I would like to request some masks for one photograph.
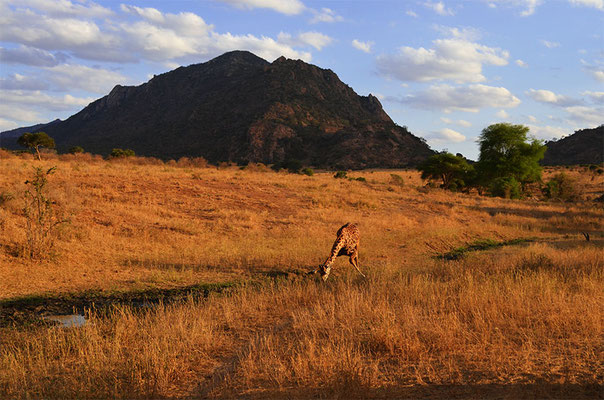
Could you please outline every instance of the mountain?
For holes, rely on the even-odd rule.
[[[556,141],[550,141],[546,143],[547,149],[544,158],[541,163],[543,165],[565,165],[588,164],[599,164],[604,162],[604,125],[600,125],[599,127],[591,129],[582,129],[567,137]]]
[[[385,112],[376,96],[359,96],[333,72],[298,60],[280,58],[271,63],[247,51],[232,51],[202,64],[189,65],[157,76],[139,86],[117,86],[106,96],[97,100],[66,120],[45,127],[45,131],[54,138],[60,151],[76,145],[94,153],[107,154],[115,147],[132,149],[138,154],[166,159],[187,156],[202,156],[212,162],[224,161],[273,163],[295,158],[307,165],[337,168],[397,167],[416,165],[433,153],[423,140],[409,133],[406,128],[396,125]]]
[[[1,132],[0,135],[0,147],[13,148],[17,148],[17,139],[24,133],[29,132],[33,133],[43,131],[47,128],[47,127],[62,121],[59,119],[54,119],[56,120],[46,123],[38,124],[26,127],[23,127]]]

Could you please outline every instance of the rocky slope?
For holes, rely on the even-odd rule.
[[[424,141],[392,122],[375,96],[359,96],[333,72],[301,61],[280,58],[270,63],[246,51],[233,51],[204,63],[183,67],[155,77],[140,86],[116,86],[110,93],[64,121],[45,126],[45,131],[55,139],[59,151],[77,145],[93,153],[107,154],[115,147],[132,149],[139,155],[155,156],[165,159],[186,156],[202,156],[212,162],[224,161],[272,163],[295,159],[312,166],[338,168],[396,167],[416,165],[433,153]]]
[[[582,129],[567,137],[556,141],[546,142],[547,150],[541,164],[545,165],[564,165],[587,164],[598,164],[604,162],[604,125],[600,125],[599,127],[591,129]]]

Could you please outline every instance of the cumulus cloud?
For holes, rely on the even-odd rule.
[[[30,77],[23,75],[15,73],[8,77],[4,78],[0,78],[0,89],[11,90],[46,90],[50,88],[50,85],[46,82],[36,77]]]
[[[419,17],[418,16],[417,13],[413,12],[415,11],[409,10],[404,13],[408,16],[415,18]]]
[[[437,13],[438,15],[445,16],[451,16],[455,15],[454,11],[451,9],[446,7],[444,3],[441,1],[437,2],[425,2],[424,5],[425,6],[430,9]]]
[[[569,114],[569,118],[573,121],[582,125],[600,125],[604,123],[604,107],[575,106],[570,107],[566,107],[565,109]]]
[[[539,139],[549,140],[554,139],[559,139],[568,134],[568,130],[565,129],[558,126],[539,126],[531,124],[528,124],[529,131],[531,135]]]
[[[16,48],[0,48],[0,59],[4,63],[29,65],[32,66],[54,66],[64,62],[67,58],[66,54],[60,53],[54,54],[47,51],[22,45]]]
[[[174,62],[184,63],[198,62],[231,50],[242,49],[252,51],[264,58],[271,60],[283,55],[289,58],[311,61],[311,53],[293,48],[297,46],[311,46],[317,49],[324,47],[331,39],[326,35],[311,33],[302,36],[295,46],[266,36],[238,35],[217,32],[213,25],[207,23],[199,16],[191,12],[171,13],[164,13],[156,9],[122,5],[120,11],[136,17],[134,21],[122,19],[96,21],[92,19],[65,17],[56,17],[42,14],[40,10],[4,7],[3,27],[0,31],[0,40],[31,47],[42,52],[36,55],[49,65],[52,61],[48,55],[52,53],[57,57],[56,52],[83,59],[118,62],[135,62],[141,59],[165,63]],[[281,7],[291,7],[296,2],[273,2]],[[274,4],[268,1],[238,3],[262,5]],[[94,3],[83,2],[82,6],[94,10]],[[47,4],[42,0],[31,0],[32,4],[38,1]],[[18,59],[15,54],[12,59]]]
[[[481,82],[487,80],[482,74],[482,64],[487,64],[499,66],[507,65],[509,53],[498,48],[493,48],[463,39],[452,38],[434,40],[432,49],[405,47],[398,48],[398,53],[378,56],[377,61],[378,72],[384,76],[405,81],[412,81],[425,82],[437,80],[453,80],[459,83],[466,82]]]
[[[31,7],[44,12],[45,15],[63,17],[78,17],[99,18],[112,16],[114,14],[111,10],[93,2],[88,0],[79,0],[75,3],[69,0],[19,0],[19,5],[22,7]]]
[[[604,66],[600,63],[595,64],[591,64],[583,60],[581,60],[582,64],[583,64],[583,68],[591,77],[600,82],[604,82]]]
[[[504,110],[500,110],[495,114],[497,118],[504,119],[505,119],[509,118],[509,114]]]
[[[366,53],[370,53],[371,52],[371,48],[374,43],[375,42],[369,41],[364,42],[356,39],[352,40],[352,46],[359,50],[360,50]]]
[[[343,21],[343,17],[335,13],[332,9],[328,8],[321,8],[321,10],[310,10],[314,15],[312,19],[309,21],[311,24],[318,23],[330,23],[339,22]]]
[[[491,0],[488,7],[494,8],[498,5],[504,5],[504,6],[521,8],[520,16],[527,17],[533,15],[536,11],[537,7],[542,3],[542,0]]]
[[[550,104],[563,107],[568,106],[580,104],[580,101],[563,95],[558,95],[551,91],[547,90],[536,90],[532,88],[525,92],[525,93],[534,100],[538,102]]]
[[[570,4],[574,5],[575,6],[581,6],[586,7],[595,8],[599,10],[604,10],[604,0],[569,0]]]
[[[481,109],[486,108],[512,108],[517,106],[522,102],[504,87],[495,87],[478,84],[457,87],[444,84],[431,86],[427,90],[410,95],[398,100],[398,101],[414,107],[431,110],[438,109],[448,112],[456,111],[477,112]]]
[[[599,104],[604,104],[604,92],[585,91],[581,93],[582,96],[586,96],[587,97],[593,102]]]
[[[462,134],[452,129],[448,128],[445,128],[438,131],[432,132],[427,135],[428,142],[431,144],[454,143],[459,143],[465,141],[466,137]]]
[[[524,68],[528,67],[528,64],[522,60],[518,59],[515,62],[516,65],[520,67]]]
[[[41,91],[4,90],[0,88],[0,98],[2,98],[0,105],[0,118],[4,118],[10,121],[18,121],[22,123],[38,123],[44,121],[43,114],[49,111],[54,112],[69,111],[84,107],[94,100],[93,98],[80,98],[69,95],[69,94],[53,96]]]
[[[277,39],[279,43],[285,44],[291,46],[309,46],[313,47],[318,50],[321,50],[323,47],[327,46],[333,42],[333,39],[327,35],[317,32],[311,31],[302,33],[295,37],[288,33],[280,32]]]
[[[444,122],[448,124],[453,124],[458,125],[464,127],[471,127],[472,125],[472,123],[468,121],[460,119],[458,120],[453,120],[449,118],[443,117],[439,118]]]
[[[264,8],[273,10],[286,15],[296,15],[302,13],[306,8],[302,2],[298,0],[219,0],[221,1],[242,9],[247,9]]]

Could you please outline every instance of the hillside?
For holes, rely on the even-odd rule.
[[[600,125],[599,127],[591,129],[582,129],[567,137],[556,141],[546,142],[547,150],[541,164],[545,165],[565,165],[588,164],[598,164],[604,162],[604,125]]]
[[[224,161],[273,163],[296,158],[308,165],[337,168],[396,167],[415,165],[433,153],[424,142],[393,122],[375,96],[360,97],[333,72],[304,62],[280,58],[270,63],[246,51],[233,51],[204,63],[183,67],[155,77],[140,86],[116,86],[110,93],[64,121],[45,127],[46,132],[54,138],[60,151],[78,145],[93,153],[108,154],[114,147],[131,148],[138,154],[166,159],[187,156],[202,156],[212,162]]]

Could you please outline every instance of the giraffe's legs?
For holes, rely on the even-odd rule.
[[[349,260],[350,264],[352,264],[359,273],[365,278],[367,277],[360,271],[360,270],[358,266],[358,251],[356,251],[350,256]]]

